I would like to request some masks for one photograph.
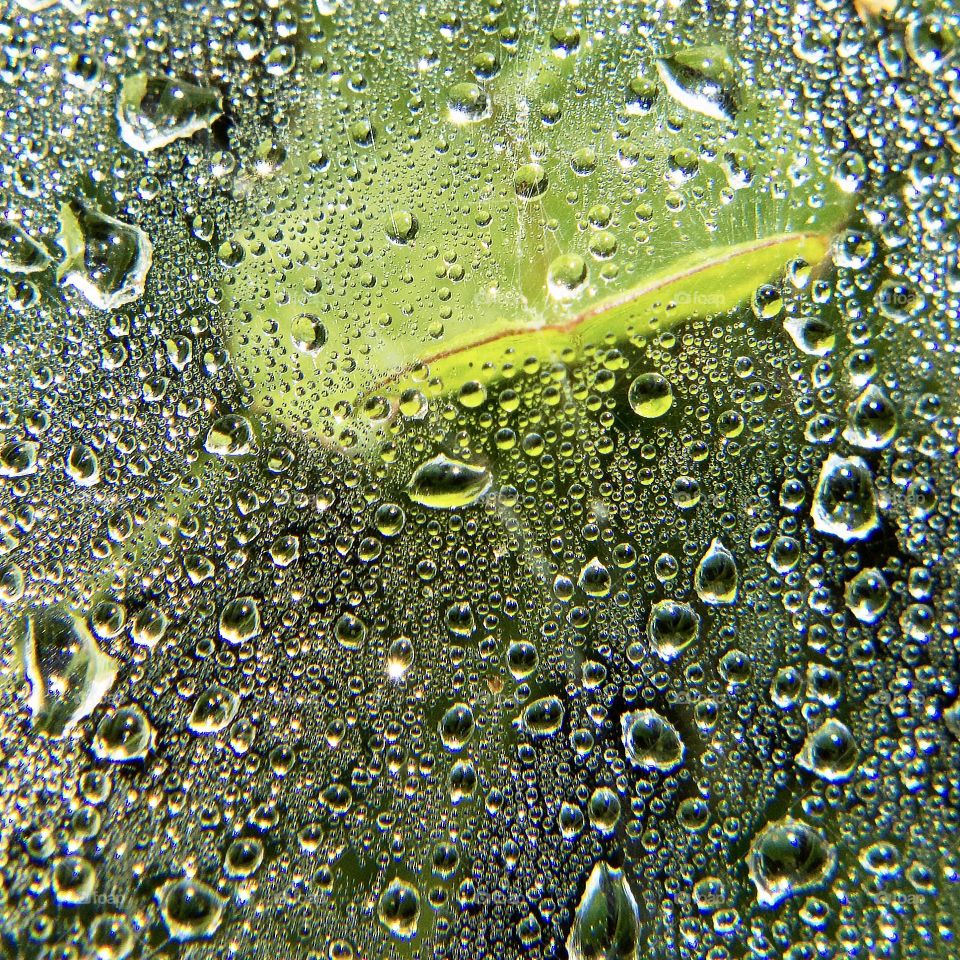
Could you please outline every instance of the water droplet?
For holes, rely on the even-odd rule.
[[[384,227],[386,235],[393,243],[400,245],[408,244],[414,240],[419,229],[419,224],[417,219],[410,211],[402,209],[391,210],[385,221]]]
[[[738,589],[738,570],[734,556],[717,537],[711,542],[710,546],[696,568],[694,580],[694,587],[700,599],[710,605],[732,604],[736,601]]]
[[[846,541],[867,539],[879,525],[876,495],[870,470],[865,461],[859,457],[844,458],[832,453],[823,465],[814,496],[812,518],[815,529]]]
[[[652,651],[666,662],[672,661],[696,639],[699,631],[700,618],[690,605],[672,600],[661,600],[652,607],[647,625],[647,635]]]
[[[230,414],[217,419],[210,427],[204,443],[204,448],[208,453],[222,457],[232,457],[241,456],[249,453],[253,447],[254,437],[253,429],[248,419],[240,415]]]
[[[23,597],[25,590],[25,578],[21,567],[13,561],[1,561],[0,566],[0,603],[7,605],[15,603]]]
[[[733,120],[737,111],[736,101],[732,91],[726,88],[720,81],[709,76],[704,72],[682,63],[677,58],[665,58],[656,61],[656,68],[663,84],[675,101],[687,109],[719,121],[729,122]]]
[[[575,295],[587,279],[588,273],[587,265],[583,258],[576,254],[561,254],[550,263],[547,276],[548,289],[552,297],[560,300],[569,299]]]
[[[324,324],[317,316],[307,313],[301,313],[291,322],[290,333],[292,343],[297,350],[311,355],[320,352],[327,340],[327,332]]]
[[[84,487],[94,486],[99,482],[100,476],[98,459],[94,450],[89,446],[82,444],[73,444],[69,449],[65,461],[65,471],[67,475],[77,486]]]
[[[585,564],[580,573],[578,584],[586,595],[596,597],[603,597],[609,595],[612,584],[612,579],[608,569],[598,558],[594,557]]]
[[[144,712],[137,705],[116,709],[106,716],[100,723],[93,741],[92,750],[97,758],[118,763],[142,760],[153,748],[155,740],[155,731]]]
[[[409,940],[416,936],[420,912],[420,895],[413,885],[398,878],[394,878],[380,896],[377,907],[378,919],[392,935],[404,940]]]
[[[955,46],[954,34],[949,27],[930,17],[916,16],[909,21],[904,36],[908,53],[914,61],[923,71],[932,76],[937,75],[946,63],[951,61]]]
[[[241,596],[230,601],[224,606],[220,614],[218,627],[220,636],[229,643],[239,645],[258,636],[261,631],[261,625],[258,605],[256,600],[250,596]]]
[[[366,636],[366,626],[362,620],[351,613],[345,612],[338,619],[334,625],[334,635],[341,647],[348,649],[356,649],[361,646]]]
[[[474,732],[475,724],[473,712],[467,704],[459,703],[451,707],[444,715],[440,722],[439,729],[440,738],[445,748],[452,752],[458,752],[464,748]]]
[[[92,921],[90,929],[90,943],[97,960],[125,960],[133,951],[136,941],[132,925],[127,917],[121,914],[101,914]]]
[[[416,468],[407,487],[407,494],[413,502],[434,509],[452,510],[468,506],[482,497],[491,486],[492,478],[487,468],[475,466],[452,459],[442,453]]]
[[[31,690],[28,702],[34,729],[55,739],[69,734],[73,727],[96,708],[113,685],[118,671],[118,662],[101,650],[83,620],[70,611],[59,607],[51,607],[27,614],[23,621],[23,632],[19,650],[23,671]]]
[[[678,767],[683,761],[685,753],[685,746],[676,727],[654,710],[645,709],[624,714],[621,719],[623,742],[628,757],[631,763],[644,769],[668,772]]]
[[[580,30],[574,25],[567,24],[554,26],[550,33],[550,43],[551,49],[555,55],[561,58],[565,58],[577,52],[579,48],[581,39]]]
[[[44,248],[30,237],[19,225],[14,222],[0,218],[0,269],[11,273],[28,274],[44,270],[52,259]]]
[[[60,230],[56,239],[66,255],[58,268],[57,278],[66,285],[75,287],[94,307],[103,310],[113,310],[141,298],[152,261],[152,245],[147,235],[139,228],[102,213],[86,203],[76,200],[60,207]]]
[[[488,118],[492,115],[491,102],[485,90],[477,84],[469,81],[456,84],[449,91],[447,100],[448,108],[448,119],[455,124],[477,123]]]
[[[876,568],[867,568],[858,572],[845,587],[845,603],[857,619],[868,624],[876,622],[883,614],[889,602],[890,590],[882,572]]]
[[[774,906],[789,897],[817,886],[831,876],[836,864],[836,852],[821,833],[801,822],[788,817],[766,826],[754,840],[747,858],[749,877],[756,887],[758,902],[763,906]]]
[[[644,373],[635,378],[631,384],[628,393],[628,401],[631,407],[636,414],[645,418],[654,419],[664,415],[671,408],[673,401],[673,393],[671,384],[666,378],[657,373]]]
[[[90,902],[96,889],[97,877],[95,867],[85,858],[77,856],[69,856],[55,861],[51,878],[51,890],[57,903],[66,906],[76,906]]]
[[[779,316],[783,309],[783,298],[781,292],[776,286],[765,284],[757,288],[752,299],[753,314],[760,320],[771,320]]]
[[[223,114],[219,91],[163,76],[150,76],[144,72],[124,77],[118,98],[116,112],[120,135],[124,142],[139,152],[146,153],[163,147],[177,139],[188,137],[199,131],[207,128]]]
[[[131,624],[131,638],[136,645],[152,649],[164,638],[168,624],[168,619],[164,613],[151,605],[138,612]]]
[[[191,713],[187,726],[193,733],[204,735],[218,732],[226,728],[234,719],[238,711],[240,699],[236,694],[224,687],[215,684],[206,689],[198,698]]]
[[[529,200],[539,197],[545,192],[548,182],[546,170],[537,162],[533,161],[521,165],[516,172],[514,183],[517,196],[522,199]]]
[[[252,876],[260,866],[264,857],[264,847],[262,842],[255,838],[240,838],[233,841],[227,849],[224,858],[224,872],[229,878],[242,879]]]
[[[601,861],[595,864],[575,913],[569,937],[566,946],[570,960],[639,960],[639,913],[637,904],[623,871]]]
[[[273,562],[279,567],[284,569],[296,562],[300,554],[300,542],[297,536],[288,534],[279,536],[272,543],[270,549],[270,555]]]
[[[856,769],[858,752],[850,730],[841,722],[830,718],[808,734],[797,760],[798,765],[818,776],[832,782],[847,780]]]
[[[11,441],[0,447],[0,477],[16,478],[30,475],[36,472],[36,468],[39,449],[38,444],[32,441]]]
[[[847,408],[848,423],[843,432],[844,438],[853,445],[868,449],[879,449],[888,445],[895,436],[897,428],[897,410],[882,389],[874,384],[868,384],[859,396]]]
[[[520,680],[530,675],[535,670],[539,660],[539,656],[535,645],[526,641],[516,641],[509,646],[506,657],[507,666],[511,674],[515,679]]]
[[[564,709],[562,701],[557,696],[547,696],[534,701],[527,705],[523,711],[521,720],[523,728],[535,737],[548,737],[553,735],[560,729],[564,716]]]
[[[835,330],[831,324],[819,314],[808,316],[792,316],[784,321],[784,328],[800,351],[809,356],[824,356],[830,353],[834,348],[836,340]]]
[[[410,638],[402,636],[394,640],[389,649],[387,656],[387,674],[391,679],[398,680],[403,677],[413,664],[415,657],[415,648]]]
[[[162,885],[156,895],[162,918],[172,940],[185,941],[210,938],[220,926],[225,902],[212,888],[197,880],[186,878]]]

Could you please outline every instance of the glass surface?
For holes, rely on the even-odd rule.
[[[0,932],[3,956],[31,958],[555,958],[559,960],[918,960],[959,956],[960,701],[958,691],[960,228],[960,15],[952,0],[827,0],[780,3],[552,0],[220,0],[109,5],[101,0],[3,0],[0,10],[0,750]]]

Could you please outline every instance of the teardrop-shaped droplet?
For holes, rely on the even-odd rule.
[[[197,699],[187,725],[191,732],[201,735],[216,733],[226,728],[235,718],[239,705],[239,696],[225,687],[215,684],[206,689]]]
[[[847,408],[847,425],[843,432],[844,437],[850,444],[867,449],[879,449],[888,445],[894,438],[897,428],[897,411],[893,404],[881,388],[872,383],[867,385],[858,397]]]
[[[732,604],[736,601],[738,588],[738,569],[733,555],[717,537],[711,542],[710,546],[698,565],[695,574],[694,585],[699,598],[705,603],[711,605]]]
[[[696,639],[699,631],[700,617],[689,604],[668,600],[663,600],[656,603],[651,610],[647,625],[647,635],[652,651],[662,659],[668,662],[673,660]]]
[[[682,763],[685,753],[685,746],[676,727],[653,709],[646,709],[624,714],[621,721],[624,745],[628,757],[633,764],[647,770],[671,771]]]
[[[639,960],[639,915],[637,903],[622,871],[601,861],[594,866],[575,914],[570,934],[566,946],[570,960]]]
[[[381,895],[377,907],[378,918],[391,934],[403,940],[407,940],[416,936],[420,910],[420,897],[416,888],[411,884],[396,877],[388,885]]]
[[[798,765],[818,776],[831,782],[842,781],[849,778],[856,768],[858,755],[857,746],[852,734],[848,727],[840,721],[830,718],[808,734],[797,760]]]
[[[207,452],[217,456],[226,457],[233,457],[245,455],[251,451],[254,441],[254,435],[252,426],[247,418],[234,414],[219,417],[209,428],[204,444],[204,448]]]

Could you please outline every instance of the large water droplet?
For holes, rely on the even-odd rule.
[[[93,743],[93,753],[97,758],[119,763],[143,760],[153,747],[155,740],[155,731],[145,713],[137,706],[133,705],[115,710],[100,722]]]
[[[601,861],[594,866],[575,914],[570,934],[566,945],[570,960],[638,960],[639,940],[639,914],[636,901],[622,870],[613,867]]]
[[[35,441],[11,441],[0,447],[0,477],[16,478],[30,475],[36,472],[39,447]]]
[[[654,710],[646,709],[624,714],[621,719],[623,742],[629,760],[635,765],[645,769],[669,772],[682,764],[685,753],[685,746],[676,727]]]
[[[562,701],[557,696],[547,696],[534,701],[527,705],[522,714],[522,726],[532,735],[538,737],[548,737],[553,735],[560,729],[564,716],[564,709]]]
[[[798,765],[818,776],[829,781],[841,781],[849,778],[856,767],[858,754],[856,745],[850,730],[840,721],[830,718],[808,734],[797,760]]]
[[[690,605],[672,600],[661,600],[652,607],[647,625],[647,633],[651,648],[661,659],[668,662],[673,660],[696,639],[699,630],[700,618]]]
[[[41,271],[46,268],[51,259],[44,248],[30,237],[17,223],[0,218],[0,269],[13,273],[27,274]]]
[[[818,531],[835,536],[846,541],[867,539],[879,525],[876,495],[870,470],[865,461],[859,457],[844,458],[832,453],[823,465],[815,492],[812,513],[813,525]]]
[[[156,896],[160,909],[161,916],[173,940],[184,941],[209,938],[220,926],[225,902],[212,888],[197,880],[185,878],[162,886]]]
[[[586,280],[588,275],[588,270],[585,260],[577,254],[570,253],[558,255],[549,265],[547,282],[549,291],[552,297],[559,300],[569,299],[575,296]]]
[[[219,632],[221,637],[229,643],[239,645],[259,635],[261,626],[258,604],[254,598],[249,596],[242,596],[229,601],[222,609],[219,619]]]
[[[312,354],[318,353],[326,343],[327,333],[325,326],[318,316],[307,313],[300,313],[291,323],[291,339],[295,348],[305,353]]]
[[[717,537],[711,542],[710,546],[696,568],[694,582],[695,589],[702,602],[712,605],[732,604],[736,601],[738,588],[738,573],[735,557]]]
[[[86,203],[76,200],[60,208],[60,230],[56,240],[66,254],[58,269],[58,279],[66,285],[75,287],[93,306],[103,310],[114,310],[141,297],[144,291],[147,275],[152,263],[152,245],[147,234],[137,227],[102,213]]]
[[[138,151],[145,153],[158,149],[177,139],[188,137],[196,132],[207,128],[222,115],[221,97],[218,91],[171,78],[138,73],[124,78],[117,103],[116,112],[121,139]]]
[[[845,587],[845,602],[848,608],[863,623],[874,623],[882,616],[888,605],[890,594],[890,589],[882,572],[876,568],[867,568],[858,572]]]
[[[210,427],[204,443],[204,449],[209,453],[223,457],[232,457],[245,455],[251,451],[254,441],[253,429],[248,419],[240,415],[232,414],[218,418]]]
[[[477,84],[469,81],[456,84],[450,90],[448,94],[448,116],[451,122],[458,124],[475,123],[491,117],[491,102],[485,90]]]
[[[666,378],[657,373],[646,373],[640,375],[633,380],[628,391],[628,401],[633,411],[639,416],[652,419],[661,417],[669,410],[673,402],[672,386]]]
[[[100,480],[99,463],[95,451],[90,447],[84,444],[74,444],[69,448],[65,461],[64,468],[67,475],[77,486],[88,487],[96,485]]]
[[[764,906],[774,906],[789,897],[817,886],[831,876],[836,864],[836,852],[820,832],[801,822],[788,817],[766,826],[754,840],[747,858],[749,877],[756,887],[758,902]]]
[[[486,493],[492,482],[491,473],[484,467],[474,466],[448,457],[443,453],[419,466],[414,472],[407,487],[408,496],[414,502],[430,508],[447,510],[461,508],[473,503]]]
[[[882,389],[874,384],[869,384],[847,409],[847,425],[843,432],[844,438],[853,445],[869,449],[879,449],[889,444],[895,436],[897,428],[897,410]]]
[[[418,891],[413,885],[395,877],[380,896],[377,907],[378,918],[391,934],[403,940],[407,940],[416,936],[420,910],[420,899]]]
[[[475,724],[473,712],[467,704],[459,703],[451,707],[444,715],[440,722],[439,729],[441,740],[445,748],[452,752],[457,752],[463,749],[475,731]]]
[[[117,661],[101,650],[82,619],[70,611],[57,607],[51,607],[25,615],[20,650],[24,675],[30,684],[31,691],[28,703],[34,726],[38,731],[56,739],[68,734],[77,723],[93,711],[113,685],[118,669]]]
[[[704,71],[680,62],[676,57],[657,60],[656,67],[661,80],[668,92],[676,101],[687,109],[701,114],[712,119],[728,122],[732,121],[737,111],[736,100],[731,90],[723,85],[721,81],[710,76]],[[706,69],[709,61],[703,61]]]
[[[215,684],[206,689],[197,699],[187,725],[193,733],[204,735],[218,732],[226,728],[236,716],[239,705],[239,696],[226,688]]]
[[[589,596],[600,597],[607,596],[611,590],[612,580],[609,570],[598,558],[594,557],[585,564],[581,571],[578,582],[581,589]]]
[[[517,196],[525,200],[530,200],[542,195],[548,186],[548,177],[545,169],[537,162],[533,161],[521,165],[516,172],[514,184]]]

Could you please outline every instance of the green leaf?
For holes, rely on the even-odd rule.
[[[821,163],[822,145],[784,101],[768,103],[752,94],[755,82],[737,74],[736,57],[726,48],[706,43],[694,49],[640,54],[623,35],[583,31],[572,22],[505,46],[494,37],[470,59],[453,47],[435,52],[436,62],[425,68],[396,37],[363,77],[342,78],[334,69],[312,78],[291,118],[287,160],[264,180],[249,183],[252,200],[247,224],[235,237],[247,253],[224,282],[229,350],[258,410],[290,429],[346,446],[371,446],[398,409],[398,397],[429,382],[432,395],[456,393],[474,380],[489,386],[527,361],[579,363],[595,345],[648,337],[692,317],[729,312],[798,257],[813,264],[823,258],[851,203]],[[327,39],[308,49],[309,55],[335,57],[340,40],[334,18]]]

